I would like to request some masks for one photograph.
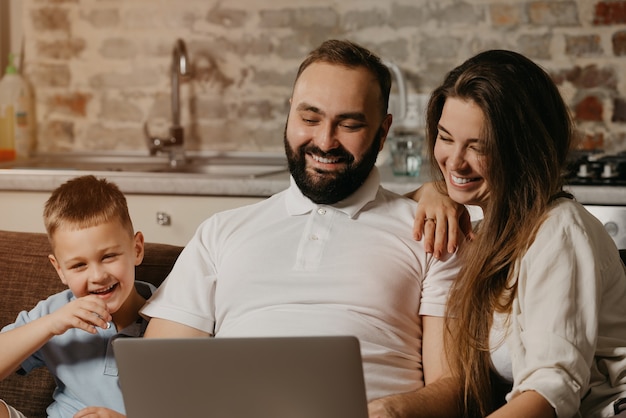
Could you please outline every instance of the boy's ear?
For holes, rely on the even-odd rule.
[[[65,279],[62,271],[58,262],[53,254],[49,254],[48,257],[49,260],[55,269],[57,273],[63,284],[67,285],[67,283]]]
[[[143,260],[144,256],[144,237],[142,232],[139,231],[135,233],[134,239],[135,261],[135,265],[137,266],[141,264]]]

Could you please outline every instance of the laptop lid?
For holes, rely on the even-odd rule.
[[[177,417],[196,418],[367,418],[367,404],[361,357],[358,338],[350,336],[321,336],[316,337],[207,338],[171,339],[120,338],[113,342],[121,386],[128,418],[166,418]]]

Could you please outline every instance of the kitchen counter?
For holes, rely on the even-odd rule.
[[[572,193],[578,201],[586,205],[598,205],[621,206],[626,205],[626,187],[618,186],[569,186],[565,188]]]
[[[27,168],[0,168],[0,226],[0,230],[45,232],[41,218],[43,207],[52,190],[71,178],[89,173],[116,183],[125,194],[134,226],[153,242],[185,245],[194,234],[198,225],[212,214],[226,210],[258,202],[269,196],[288,188],[290,177],[284,161],[277,166],[273,164],[268,171],[253,176],[239,172],[230,176],[223,174],[229,171],[229,166],[202,166],[203,170],[215,169],[209,174],[202,174],[186,172],[157,172],[143,170],[137,167],[126,166],[127,170],[104,169],[109,165],[101,165],[98,171],[61,168],[64,164],[55,168],[45,165]],[[399,193],[406,193],[419,187],[428,178],[394,177],[389,167],[382,167],[380,171],[383,185]],[[151,167],[150,163],[143,168]],[[268,167],[259,167],[263,170]]]
[[[267,197],[287,188],[289,183],[289,175],[287,171],[255,178],[208,178],[204,174],[184,173],[170,173],[60,170],[24,169],[0,169],[0,191],[30,191],[49,192],[69,179],[82,174],[91,173],[99,177],[104,177],[114,182],[126,193],[153,195],[222,196]],[[571,186],[566,189],[574,194],[578,201],[585,204],[626,205],[626,187],[606,186]],[[382,186],[401,194],[414,190],[429,179],[428,169],[423,169],[419,177],[394,176],[389,165],[381,165],[380,169]]]
[[[71,178],[89,173],[116,183],[125,194],[134,226],[152,241],[180,245],[185,245],[194,234],[198,225],[213,213],[255,203],[289,187],[289,174],[283,161],[260,174],[255,170],[254,178],[240,172],[235,175],[227,176],[229,166],[205,165],[201,169],[215,169],[212,175],[177,171],[172,172],[150,171],[154,160],[148,158],[149,164],[140,167],[133,165],[111,166],[105,163],[96,171],[86,170],[94,165],[85,166],[80,169],[69,169],[63,163],[54,168],[45,163],[26,168],[19,164],[9,168],[5,165],[0,166],[0,230],[45,232],[41,218],[43,207],[51,191]],[[626,187],[592,186],[579,186],[570,188],[580,202],[589,205],[626,205]],[[429,180],[429,169],[425,167],[419,177],[394,176],[390,166],[384,164],[378,167],[383,187],[401,194],[413,191]],[[468,207],[473,220],[483,216],[477,207]]]
[[[0,169],[0,190],[9,191],[42,191],[49,192],[71,178],[89,173],[99,177],[105,177],[119,186],[122,191],[126,193],[160,195],[224,196],[236,196],[267,197],[287,188],[289,184],[289,175],[287,171],[255,178],[208,178],[204,174],[184,173],[156,173],[101,171],[51,170],[31,169]],[[384,166],[380,168],[382,185],[387,188],[402,194],[413,190],[420,186],[424,181],[428,181],[428,177],[423,173],[418,177],[395,177],[388,166]]]

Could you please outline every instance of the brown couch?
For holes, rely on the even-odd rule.
[[[14,321],[19,311],[31,309],[40,300],[65,288],[47,258],[50,249],[46,234],[34,233],[0,231],[0,328]],[[34,371],[26,376],[14,375],[0,382],[0,397],[23,412],[29,418],[46,417],[45,409],[52,400],[51,396],[55,385],[47,370],[42,368]],[[153,283],[158,286],[167,275],[183,247],[162,244],[146,243],[144,260],[136,271],[136,279]]]

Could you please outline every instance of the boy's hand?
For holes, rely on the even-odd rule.
[[[124,418],[125,416],[115,411],[102,407],[87,407],[75,414],[73,418]]]
[[[107,330],[110,326],[109,322],[112,318],[107,309],[106,303],[100,298],[94,295],[89,295],[77,299],[67,304],[49,315],[48,315],[51,325],[51,332],[55,335],[60,335],[66,332],[68,329],[75,328],[81,329],[93,334],[97,332],[95,327],[99,327]]]
[[[110,327],[108,321],[113,320],[104,301],[96,295],[89,295],[70,302],[53,312],[23,325],[0,333],[0,380],[4,379],[18,369],[25,359],[40,348],[55,335],[60,335],[72,328],[82,329],[92,334],[97,334],[96,326],[105,329]]]

